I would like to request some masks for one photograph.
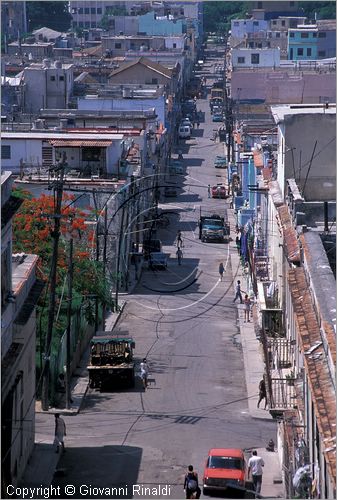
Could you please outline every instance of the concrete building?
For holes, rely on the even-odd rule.
[[[5,487],[9,484],[17,485],[21,478],[34,446],[35,420],[35,344],[36,326],[35,307],[44,284],[36,279],[36,271],[38,256],[22,254],[12,255],[12,218],[23,201],[11,195],[12,183],[11,172],[3,171],[1,175],[1,307],[1,375],[2,382],[1,401],[2,429],[1,433],[2,443],[2,498],[6,497]]]
[[[266,32],[269,28],[269,22],[265,20],[249,19],[236,19],[231,21],[231,44],[233,45],[241,40],[243,40],[247,35],[254,34],[261,32]]]
[[[234,101],[252,103],[257,102],[269,104],[308,103],[314,103],[335,102],[336,98],[335,73],[335,62],[324,64],[313,63],[312,67],[308,66],[302,66],[303,63],[298,63],[298,66],[281,66],[276,69],[263,68],[259,69],[247,68],[246,69],[237,67],[231,74],[231,96]]]
[[[278,129],[277,176],[282,195],[285,196],[286,179],[294,177],[303,197],[308,201],[316,200],[325,201],[335,200],[336,182],[335,132],[336,120],[336,105],[323,105],[313,104],[304,106],[291,105],[279,106],[273,106],[271,110]]]
[[[80,175],[90,177],[94,175],[110,177],[118,174],[119,162],[124,146],[122,142],[125,138],[123,133],[114,134],[108,129],[94,130],[84,130],[60,131],[38,130],[28,132],[2,132],[2,139],[1,156],[3,168],[10,169],[16,174],[33,173],[41,175],[59,159],[63,151],[66,153],[68,166]],[[134,129],[133,134],[138,137],[140,132]]]
[[[36,63],[30,65],[24,69],[24,79],[26,87],[25,112],[30,113],[36,113],[42,108],[67,108],[73,86],[73,64],[66,64],[56,61],[52,64],[50,60],[46,59],[42,64]]]
[[[42,27],[33,31],[32,33],[34,37],[36,42],[49,42],[56,43],[56,44],[60,41],[62,36],[62,32],[57,31],[46,27]]]
[[[251,11],[250,12],[252,16],[256,19],[263,19],[267,20],[274,19],[280,16],[301,16],[302,12],[300,10],[300,2],[296,1],[284,1],[256,1],[250,2]]]
[[[124,56],[127,51],[138,51],[143,53],[151,51],[174,50],[180,51],[184,49],[186,42],[186,35],[157,36],[147,35],[118,35],[112,36],[102,36],[102,47],[103,51],[108,51],[112,57],[119,57]]]
[[[318,20],[317,23],[318,32],[317,49],[317,54],[319,59],[326,58],[336,57],[336,20]]]
[[[270,30],[275,31],[283,31],[288,32],[289,27],[290,28],[297,28],[298,25],[302,25],[306,23],[307,18],[302,16],[298,17],[296,16],[280,16],[278,17],[269,21],[270,25]]]
[[[297,61],[304,60],[316,60],[318,57],[317,43],[318,35],[318,30],[316,25],[300,25],[296,28],[292,28],[288,30],[288,59]]]
[[[231,65],[234,71],[237,68],[246,68],[277,67],[280,65],[280,48],[268,49],[269,48],[261,49],[243,49],[231,49]]]
[[[47,42],[31,43],[20,43],[16,41],[11,43],[7,45],[7,51],[9,56],[19,56],[25,54],[27,56],[30,54],[33,59],[37,59],[48,58],[52,56],[53,48],[55,44]]]

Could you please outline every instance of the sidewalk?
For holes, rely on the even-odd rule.
[[[57,454],[53,445],[54,435],[54,421],[53,414],[58,413],[68,417],[76,415],[80,410],[83,401],[88,388],[88,373],[86,368],[88,363],[89,349],[83,355],[79,365],[75,371],[71,383],[71,395],[73,402],[70,409],[51,408],[47,411],[42,410],[40,401],[36,401],[35,445],[23,477],[19,486],[32,487],[50,486],[53,480],[54,474],[58,471],[57,467],[61,454]],[[125,304],[125,300],[120,300],[121,310],[117,313],[110,313],[106,320],[106,329],[112,330],[120,316]],[[33,498],[45,498],[37,496]]]
[[[237,319],[240,330],[248,399],[248,406],[251,417],[269,421],[273,420],[268,410],[264,410],[264,401],[260,404],[260,409],[257,408],[259,383],[264,373],[264,367],[262,347],[256,335],[256,319],[255,314],[250,323],[244,323],[244,312],[243,305],[237,302],[238,320]],[[284,490],[282,482],[282,473],[277,452],[268,452],[264,447],[257,449],[257,454],[263,458],[265,463],[262,488],[261,493],[263,498],[284,498]],[[244,291],[247,279],[241,265],[234,238],[229,244],[231,250],[230,255],[233,277],[233,299],[235,294],[235,285],[237,280],[240,280]],[[228,208],[228,217],[232,231],[232,235],[236,224],[234,210]]]

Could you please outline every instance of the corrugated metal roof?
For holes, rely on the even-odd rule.
[[[288,273],[288,280],[294,308],[296,328],[303,357],[305,370],[307,375],[319,432],[321,436],[330,479],[336,488],[336,450],[335,446],[336,426],[336,397],[323,345],[322,345],[315,350],[315,356],[308,354],[304,354],[317,342],[322,342],[320,328],[310,293],[310,288],[305,276],[304,268],[291,269]]]
[[[63,139],[65,140],[58,139],[60,140],[49,140],[48,142],[52,145],[56,147],[107,147],[111,145],[113,141],[109,140],[99,140],[101,139],[93,140],[69,140]]]

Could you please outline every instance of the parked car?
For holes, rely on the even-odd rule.
[[[178,160],[173,160],[169,165],[169,173],[172,175],[178,174],[180,175],[184,174],[184,170],[182,162]]]
[[[214,161],[214,167],[217,168],[227,168],[227,161],[226,157],[220,156],[216,156],[215,160]]]
[[[191,118],[186,117],[181,121],[180,126],[188,126],[192,129],[193,127],[192,123],[190,119]]]
[[[212,186],[211,190],[212,198],[219,198],[223,199],[226,198],[226,189],[224,185],[222,184],[219,184]]]
[[[151,254],[150,252],[149,267],[152,268],[162,268],[166,269],[167,267],[167,256],[165,253],[161,252],[152,252]]]
[[[173,186],[165,186],[164,191],[164,196],[167,197],[176,197],[177,195],[177,191],[175,187]]]
[[[179,128],[178,132],[179,138],[184,139],[189,139],[191,136],[191,127],[188,125],[180,125]]]
[[[243,451],[240,449],[215,448],[209,450],[207,459],[205,465],[203,476],[203,494],[208,494],[215,491],[219,491],[223,492],[227,490],[244,490],[246,478],[246,463]]]
[[[222,113],[220,113],[216,112],[218,113],[213,113],[212,121],[215,122],[221,122],[223,121],[223,117]]]

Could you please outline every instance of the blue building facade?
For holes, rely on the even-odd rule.
[[[316,60],[318,57],[318,30],[316,26],[306,25],[308,26],[304,26],[288,30],[288,59],[296,61],[307,60]]]

